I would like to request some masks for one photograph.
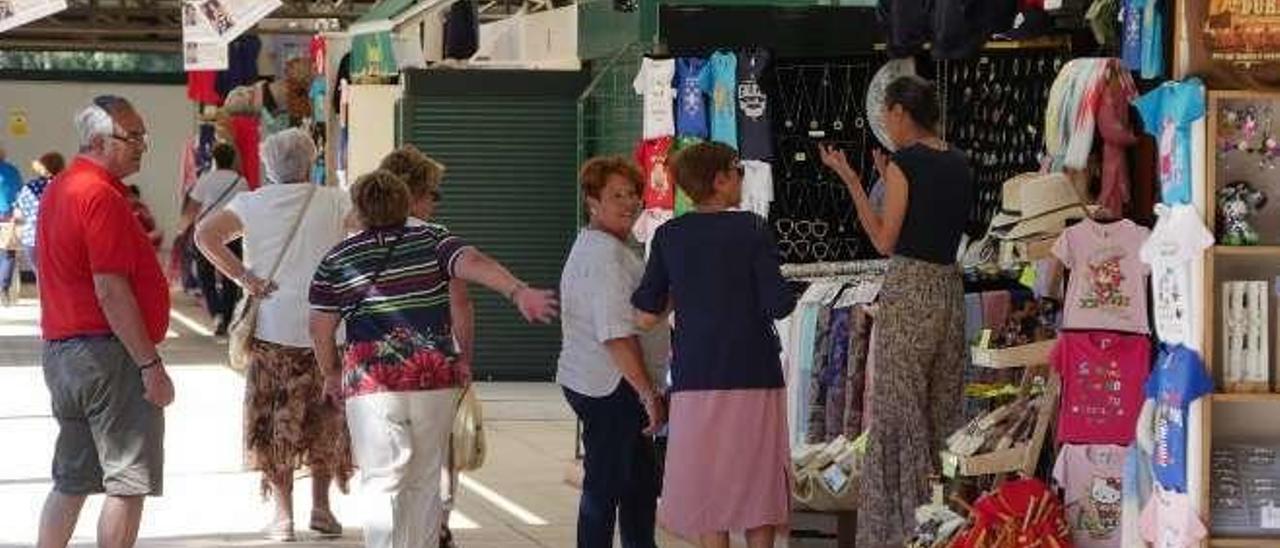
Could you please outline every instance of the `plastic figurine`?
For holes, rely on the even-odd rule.
[[[1250,217],[1266,204],[1267,196],[1245,181],[1235,181],[1218,191],[1217,196],[1220,217],[1222,221],[1219,239],[1225,246],[1249,246],[1258,245],[1260,239],[1258,232],[1250,225]]]

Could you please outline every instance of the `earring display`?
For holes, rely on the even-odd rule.
[[[999,207],[1003,182],[1020,173],[1038,170],[1043,142],[1041,127],[1052,81],[1070,53],[1047,49],[1043,52],[991,53],[972,60],[940,62],[938,84],[944,107],[944,123],[947,141],[966,152],[971,160],[977,194],[970,221],[971,236],[987,227]]]
[[[1223,301],[1223,322],[1224,344],[1226,348],[1226,362],[1224,381],[1228,392],[1268,392],[1270,383],[1268,282],[1264,281],[1225,282],[1222,287]]]

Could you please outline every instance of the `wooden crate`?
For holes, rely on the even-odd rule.
[[[1006,449],[960,459],[959,473],[963,476],[977,476],[1017,472],[1028,476],[1034,474],[1051,424],[1058,408],[1060,383],[1057,375],[1050,373],[1045,369],[1037,367],[1028,370],[1023,382],[1023,398],[1029,398],[1034,377],[1042,377],[1046,379],[1045,392],[1039,397],[1044,398],[1047,404],[1039,407],[1035,427],[1031,436],[1027,441]]]

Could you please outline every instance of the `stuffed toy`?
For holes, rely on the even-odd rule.
[[[1236,181],[1219,190],[1217,194],[1221,231],[1219,238],[1223,245],[1234,246],[1250,246],[1259,244],[1259,233],[1251,226],[1249,218],[1266,204],[1267,198],[1265,194],[1246,182]]]

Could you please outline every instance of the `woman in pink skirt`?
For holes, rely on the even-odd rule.
[[[764,220],[755,214],[735,210],[741,201],[743,172],[736,151],[722,144],[702,143],[681,151],[674,160],[671,174],[696,205],[696,211],[666,223],[655,234],[645,274],[632,299],[646,329],[660,324],[673,305],[677,324],[674,340],[668,450],[658,520],[669,531],[706,547],[729,547],[729,532],[745,531],[750,547],[772,547],[776,535],[789,522],[790,510],[788,437],[785,416],[785,390],[773,320],[787,316],[795,306],[795,298],[779,272],[779,253]]]

